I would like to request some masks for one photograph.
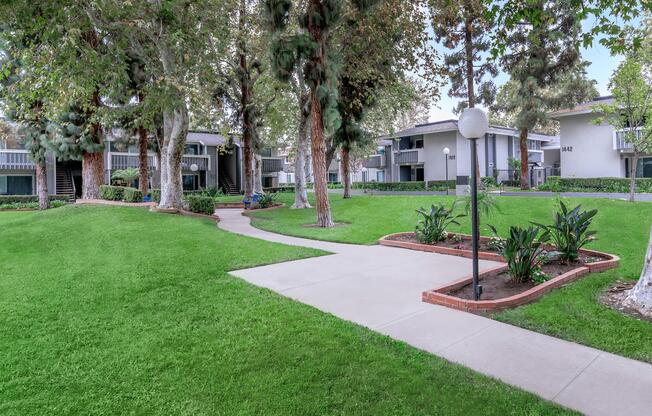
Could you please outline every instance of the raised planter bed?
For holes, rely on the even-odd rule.
[[[563,265],[558,262],[543,266],[543,271],[552,278],[540,284],[509,285],[504,283],[507,279],[507,265],[503,264],[481,273],[479,277],[482,285],[487,289],[483,295],[483,299],[479,301],[472,300],[472,276],[468,276],[443,286],[422,293],[422,301],[476,313],[504,310],[532,302],[550,291],[580,278],[592,272],[599,272],[618,267],[620,261],[617,256],[592,250],[580,249],[581,262],[574,265]],[[425,244],[417,242],[415,235],[409,232],[393,234],[384,237],[379,241],[380,245],[472,258],[471,236],[458,234],[462,241],[456,242],[450,240],[456,234],[449,234],[449,240],[441,244]],[[487,237],[480,237],[479,259],[504,263],[505,259],[499,253],[483,250],[491,239]]]
[[[441,244],[425,244],[418,242],[414,232],[406,232],[392,234],[382,237],[379,241],[380,245],[403,248],[409,249],[463,257],[472,258],[471,239],[470,235],[448,233],[449,240]],[[483,249],[487,242],[492,239],[488,237],[480,237],[480,247],[479,258],[483,260],[498,261],[503,263],[504,260],[500,254]],[[450,239],[456,235],[461,237],[461,242],[455,243]]]
[[[591,250],[580,250],[584,259],[593,259],[591,263],[580,263],[562,268],[555,264],[542,266],[545,273],[550,266],[555,267],[554,273],[550,279],[538,285],[530,284],[516,285],[510,289],[505,283],[507,276],[507,265],[504,264],[479,274],[479,278],[482,286],[494,289],[499,296],[494,296],[483,294],[484,299],[475,302],[471,297],[472,276],[468,276],[443,286],[422,293],[422,301],[429,303],[436,304],[470,312],[486,312],[497,311],[515,307],[534,301],[553,290],[593,272],[599,272],[618,267],[620,259],[616,256]]]

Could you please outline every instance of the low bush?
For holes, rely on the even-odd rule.
[[[554,223],[552,225],[534,224],[545,230],[549,235],[559,255],[560,260],[567,262],[576,262],[579,258],[579,250],[588,243],[594,240],[595,231],[588,230],[591,224],[594,216],[599,212],[595,209],[588,211],[581,211],[581,204],[570,210],[569,210],[563,201],[559,201],[560,209],[555,215]]]
[[[417,238],[421,243],[428,244],[432,244],[446,239],[447,233],[446,228],[452,224],[459,225],[457,219],[465,216],[462,214],[455,214],[456,202],[450,208],[446,208],[443,204],[433,204],[429,211],[423,208],[419,208],[416,212],[421,216],[415,228],[415,233]]]
[[[143,195],[141,191],[137,189],[128,187],[127,187],[123,189],[123,201],[126,202],[134,203],[143,201]]]
[[[258,207],[262,209],[268,208],[272,206],[278,194],[274,193],[269,193],[271,194],[263,194],[259,196],[258,203]]]
[[[516,226],[511,226],[509,237],[505,240],[502,254],[508,265],[508,271],[513,281],[519,283],[525,283],[536,279],[540,279],[540,274],[541,266],[545,260],[544,250],[542,246],[548,239],[548,234],[545,232],[541,233],[541,229],[536,226],[531,226],[526,229]]]
[[[152,189],[150,193],[151,198],[153,202],[160,203],[161,196],[161,192],[160,189]]]
[[[545,183],[539,186],[538,189],[543,191],[562,192],[594,192],[617,193],[629,193],[629,178],[610,178],[606,177],[600,178],[562,178],[555,176],[550,176]],[[636,178],[637,192],[642,193],[648,193],[652,192],[652,178]]]
[[[215,202],[213,198],[209,196],[199,195],[189,195],[185,197],[189,205],[189,210],[192,212],[204,214],[209,215],[213,215],[215,210]]]
[[[425,182],[419,181],[420,182],[414,181],[412,182],[357,182],[352,184],[352,189],[374,190],[383,191],[426,191],[426,186]]]
[[[8,210],[29,209],[39,209],[39,202],[12,202],[10,203],[0,203],[0,210]],[[57,208],[62,206],[67,205],[67,202],[62,200],[57,199],[50,202],[50,208]]]
[[[38,196],[34,195],[0,195],[0,204],[25,203],[34,202],[38,202]],[[49,195],[49,201],[62,201],[66,202],[70,200],[70,196],[66,195]]]
[[[100,185],[100,198],[106,200],[120,201],[123,200],[124,194],[124,187],[118,186],[104,185]]]
[[[481,182],[484,187],[495,187],[497,186],[497,182],[495,178],[487,176],[488,177],[481,177]]]
[[[267,187],[263,189],[265,193],[281,193],[294,192],[295,189],[293,185],[282,185],[284,186],[271,187]]]

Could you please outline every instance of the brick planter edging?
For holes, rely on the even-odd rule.
[[[599,272],[618,267],[620,257],[596,251],[582,249],[583,253],[607,258],[605,260],[584,265],[553,278],[526,291],[506,298],[491,300],[477,301],[459,298],[445,293],[466,286],[472,282],[472,276],[468,276],[443,286],[422,293],[422,301],[469,312],[480,312],[499,311],[532,302],[550,291],[580,278],[592,272]],[[507,270],[507,265],[502,265],[479,274],[480,280],[495,276]]]
[[[215,204],[215,208],[218,209],[244,209],[245,207],[244,203],[242,202],[219,202]]]
[[[410,232],[405,232],[403,233],[397,233],[386,235],[379,240],[379,244],[385,246],[402,248],[420,251],[431,252],[448,255],[453,255],[468,258],[472,258],[473,254],[472,250],[458,249],[434,245],[394,240],[388,238],[401,235],[414,234]],[[480,251],[478,255],[479,259],[500,262],[505,262],[504,258],[498,253],[484,251]],[[480,237],[480,242],[485,242],[491,239],[488,237]],[[470,237],[470,236],[463,234],[456,234],[464,237]],[[449,233],[450,236],[455,234]]]

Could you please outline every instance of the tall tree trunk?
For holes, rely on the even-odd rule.
[[[626,297],[623,302],[625,306],[633,308],[637,310],[645,316],[652,317],[652,229],[651,232],[647,253],[644,262],[644,266],[641,275],[637,284],[628,292]]]
[[[147,195],[148,193],[149,176],[148,153],[148,133],[146,129],[141,125],[138,129],[139,138],[138,142],[139,152],[139,188],[143,195]]]
[[[313,85],[310,92],[311,130],[311,147],[314,181],[315,203],[318,227],[333,227],[330,205],[328,197],[327,178],[326,146],[321,104],[317,92],[321,87],[321,82],[317,82],[317,85]],[[322,29],[318,22],[314,22],[314,16],[318,15],[317,11],[324,7],[321,0],[310,0],[308,8],[308,30],[313,40],[318,46],[317,51],[313,54],[312,63],[317,68],[323,67],[324,63],[324,49],[322,35]]]
[[[165,209],[182,209],[184,208],[181,164],[188,131],[189,118],[188,117],[188,111],[185,103],[180,103],[175,110],[163,110],[164,128],[164,134],[163,147],[161,150],[161,200],[158,206]]]
[[[629,202],[635,202],[636,184],[636,180],[637,166],[639,157],[636,151],[630,161],[630,185]]]
[[[252,102],[252,93],[250,83],[249,69],[247,63],[245,32],[246,6],[246,0],[240,0],[238,24],[239,34],[238,48],[239,70],[238,78],[240,85],[240,110],[242,114],[243,143],[244,163],[244,195],[246,199],[250,199],[254,191],[254,167],[252,162],[253,148],[253,132],[254,126]]]
[[[349,149],[344,145],[341,150],[342,177],[344,185],[344,189],[343,198],[346,199],[352,198],[351,197],[350,193],[351,189],[350,162],[350,154]]]
[[[474,48],[473,39],[473,18],[467,17],[465,20],[465,42],[464,44],[465,50],[467,93],[467,98],[468,108],[474,108],[476,103],[475,102],[474,73],[474,56],[473,52]],[[477,149],[477,140],[476,143],[476,158],[472,162],[476,164],[476,170],[477,174],[475,180],[478,189],[482,189],[482,181],[480,180],[481,174]],[[471,12],[470,12],[465,5],[465,13],[469,16]]]
[[[101,152],[92,153],[84,152],[82,156],[82,199],[100,199],[100,186],[104,184],[104,164],[103,153]]]
[[[295,175],[295,200],[292,206],[293,209],[302,209],[311,207],[309,203],[307,194],[306,165],[306,157],[308,150],[308,119],[302,110],[300,115],[299,126],[299,132],[298,136],[294,167]]]
[[[526,190],[530,189],[529,173],[529,169],[528,150],[527,145],[528,129],[520,129],[519,145],[521,161],[521,169],[520,186],[522,190]]]
[[[47,168],[45,160],[36,163],[36,186],[38,197],[39,206],[39,210],[45,210],[50,208],[49,198],[48,194],[47,177]]]
[[[253,180],[253,184],[254,192],[259,194],[263,194],[264,192],[262,181],[262,158],[260,154],[254,154]]]

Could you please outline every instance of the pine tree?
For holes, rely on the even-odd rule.
[[[515,86],[511,108],[516,115],[515,122],[520,132],[519,143],[521,158],[521,189],[529,189],[527,136],[529,132],[536,126],[545,122],[548,112],[561,106],[574,105],[583,98],[591,87],[580,77],[572,74],[581,74],[583,70],[580,59],[579,46],[581,28],[574,2],[549,2],[540,0],[528,3],[529,13],[525,13],[523,23],[514,26],[507,38],[507,52],[501,60]],[[558,88],[564,82],[570,83],[568,88]]]
[[[337,107],[337,75],[338,69],[334,58],[335,52],[330,42],[331,34],[340,22],[344,4],[343,0],[307,0],[300,20],[301,32],[290,35],[284,33],[288,23],[292,2],[288,0],[265,0],[265,13],[273,34],[271,46],[272,65],[280,79],[288,81],[302,57],[306,62],[302,72],[310,91],[311,130],[312,158],[314,176],[317,219],[317,227],[333,227],[327,185],[326,146],[325,136],[333,134],[340,127],[341,119]],[[375,4],[378,0],[352,0],[353,5],[360,10],[365,10]]]

